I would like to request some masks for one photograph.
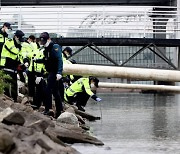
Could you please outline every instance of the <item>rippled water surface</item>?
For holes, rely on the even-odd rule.
[[[102,146],[96,146],[88,144],[74,144],[73,147],[83,154],[180,154],[180,99],[180,95],[159,95],[149,94],[129,93],[125,94],[119,93],[115,94],[115,93],[102,93],[97,95],[104,99],[100,104],[96,104],[93,100],[89,100],[89,101],[86,107],[86,111],[94,115],[102,117],[102,119],[95,122],[88,122],[87,124],[90,126],[94,136],[101,140],[106,145]]]

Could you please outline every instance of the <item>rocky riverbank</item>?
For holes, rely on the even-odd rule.
[[[77,150],[71,147],[71,144],[76,143],[89,143],[97,145],[103,145],[103,142],[92,136],[87,133],[88,128],[85,124],[86,120],[95,120],[99,117],[95,117],[87,113],[82,112],[78,110],[74,107],[66,106],[65,112],[56,120],[51,117],[45,116],[38,111],[33,110],[28,102],[28,98],[23,98],[21,103],[15,103],[5,96],[1,96],[0,99],[0,153],[7,154],[80,154]]]

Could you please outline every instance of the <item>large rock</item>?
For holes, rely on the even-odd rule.
[[[12,113],[3,119],[2,123],[9,125],[14,125],[12,124],[17,125],[22,125],[20,126],[24,125],[25,121],[24,117],[18,112],[14,112]]]
[[[11,102],[11,100],[7,97],[0,97],[0,109],[2,112],[5,108],[10,107],[15,111],[3,118],[3,122],[0,125],[0,154],[41,154],[79,154],[79,152],[74,149],[66,143],[91,143],[97,145],[103,145],[103,143],[95,138],[90,137],[85,130],[77,126],[79,124],[77,117],[73,114],[76,109],[69,108],[66,113],[62,114],[66,120],[62,123],[55,120],[54,119],[50,120],[50,117],[44,115],[38,112],[33,110],[30,106],[22,105],[27,103],[27,99],[25,99],[23,104]],[[3,144],[7,141],[9,141],[8,144]],[[69,120],[67,115],[71,115]]]
[[[69,107],[64,111],[67,112],[75,114],[74,108],[73,107]]]
[[[85,131],[82,128],[78,127],[74,127],[74,130],[73,128],[68,126],[69,127],[65,127],[63,124],[62,127],[58,126],[54,128],[48,128],[47,127],[46,132],[51,131],[53,131],[55,135],[55,132],[57,137],[57,138],[66,143],[72,144],[75,143],[89,143],[97,145],[104,145],[104,143],[96,138],[86,133],[82,133]],[[72,124],[71,126],[73,126]]]
[[[6,108],[10,107],[13,103],[13,100],[7,96],[5,95],[1,96],[3,95],[0,95],[0,107],[5,109]]]
[[[0,152],[7,154],[15,147],[15,144],[11,135],[7,133],[3,132],[0,132]]]
[[[50,124],[47,120],[39,120],[29,125],[28,127],[35,129],[36,131],[43,132],[47,129]]]
[[[13,103],[10,107],[15,110],[20,111],[24,111],[29,113],[33,113],[34,112],[32,107],[28,105],[24,105],[19,103]]]
[[[3,119],[9,115],[14,112],[10,107],[9,107],[5,109],[1,112],[0,113],[0,121],[1,123]]]
[[[27,97],[24,97],[21,102],[21,104],[25,105],[30,103],[29,102],[29,101]]]
[[[78,154],[80,153],[73,148],[69,146],[66,147],[62,146],[61,145],[56,143],[47,136],[45,135],[41,132],[34,132],[34,134],[30,136],[25,137],[21,140],[20,141],[17,137],[15,141],[16,142],[17,148],[15,152],[13,153],[18,154]]]
[[[66,112],[63,113],[57,118],[57,122],[70,124],[73,125],[79,126],[78,118],[72,113]]]

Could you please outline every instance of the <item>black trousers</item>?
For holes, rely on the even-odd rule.
[[[56,73],[50,72],[48,76],[46,89],[45,92],[45,110],[48,111],[50,109],[52,109],[52,93],[55,99],[56,113],[58,116],[61,112],[62,110],[63,112],[63,106],[60,93],[59,88],[59,84],[57,80],[56,82]]]
[[[42,104],[42,102],[44,106],[45,98],[45,94],[46,82],[42,79],[39,84],[35,84],[35,88],[33,89],[35,89],[33,97],[33,105],[37,106],[36,107],[34,107],[38,109]]]
[[[35,73],[28,71],[28,75],[27,73],[28,77],[28,92],[30,97],[33,97],[35,92]]]
[[[68,103],[71,104],[76,103],[76,106],[81,106],[85,107],[90,96],[85,92],[87,91],[83,91],[84,92],[82,92],[77,93],[73,96],[68,97],[67,95]]]
[[[15,102],[17,102],[18,91],[17,86],[17,72],[12,70],[13,71],[10,71],[4,70],[5,74],[9,75],[11,78],[12,79],[7,79],[4,81],[8,84],[7,85],[4,89],[4,94],[10,97],[12,97]]]
[[[64,100],[64,87],[63,80],[61,78],[58,82],[58,86],[61,99],[62,103]]]
[[[43,104],[44,106],[45,96],[45,92],[46,84],[45,80],[42,79],[40,83],[38,84],[35,83],[35,81],[36,77],[34,76],[39,75],[37,74],[39,73],[33,72],[28,72],[28,86],[29,96],[33,97],[33,100],[32,105],[36,106],[33,108],[37,109]],[[40,75],[40,72],[39,74]]]

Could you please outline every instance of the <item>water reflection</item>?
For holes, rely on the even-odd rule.
[[[168,136],[167,121],[166,106],[167,100],[167,96],[164,96],[156,94],[154,96],[154,100],[153,117],[153,132],[155,137],[160,138],[166,138]]]
[[[177,106],[178,112],[177,112],[180,117],[180,94],[176,94],[178,95],[175,95],[175,101],[177,104]]]
[[[80,144],[73,145],[78,150],[82,153],[91,154],[129,154],[167,154],[171,153],[175,154],[179,154],[180,148],[180,134],[179,136],[180,128],[180,96],[174,95],[161,95],[132,93],[122,94],[116,94],[112,93],[108,94],[102,94],[98,94],[103,100],[100,109],[100,104],[96,104],[94,101],[90,100],[87,105],[86,110],[94,115],[101,116],[101,110],[102,112],[102,120],[94,122],[90,122],[89,124],[93,130],[93,134],[99,139],[103,141],[106,144],[102,147],[100,147],[89,145]]]

